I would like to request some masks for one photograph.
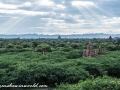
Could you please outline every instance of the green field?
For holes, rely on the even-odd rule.
[[[5,39],[1,39],[0,48],[0,85],[8,85],[11,83],[15,85],[32,85],[35,83],[39,83],[39,85],[48,85],[48,87],[54,87],[54,90],[62,89],[63,90],[120,90],[120,45],[118,40],[118,42],[105,40],[98,40],[94,41],[91,39],[92,40],[73,40],[75,39],[56,41],[58,40],[23,40],[25,39],[19,40]],[[103,54],[99,56],[93,57],[82,57],[83,51],[86,47],[89,41],[91,41],[92,44],[94,49],[97,50],[99,46],[101,46],[103,51]],[[45,55],[41,55],[41,50],[43,47],[45,51]]]

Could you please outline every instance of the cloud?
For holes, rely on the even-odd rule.
[[[8,15],[10,11],[10,15],[12,12],[17,12],[15,14],[20,11],[25,11],[23,10],[19,10],[19,8],[24,8],[22,7],[26,8],[24,7],[30,7],[32,4],[29,2],[24,2],[26,3],[18,4],[19,5],[12,4],[8,4],[0,3],[0,9],[1,13],[8,13]]]
[[[55,6],[57,7],[55,8],[63,9],[67,8],[63,5],[59,4]]]
[[[28,2],[26,2],[21,5],[19,6],[22,7],[28,7],[32,5],[32,3]]]
[[[0,30],[1,32],[0,33],[34,33],[51,34],[49,33],[58,34],[62,34],[79,33],[112,33],[120,33],[119,28],[120,30],[120,11],[119,13],[120,7],[120,0],[73,0],[0,0]]]
[[[50,0],[37,0],[35,3],[39,5],[47,6],[51,6],[55,3]]]
[[[45,12],[41,12],[33,11],[21,10],[0,10],[0,13],[11,14],[16,14],[29,15],[35,16],[36,15],[46,15],[51,13]]]
[[[93,2],[89,1],[73,1],[71,2],[73,6],[93,6],[95,4]]]
[[[5,9],[17,9],[19,7],[17,5],[13,5],[9,4],[0,3],[0,8]]]

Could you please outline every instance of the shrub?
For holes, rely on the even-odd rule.
[[[77,44],[71,44],[71,47],[74,49],[79,49],[79,45]]]
[[[22,46],[18,45],[15,45],[15,48],[18,49],[22,49]]]
[[[89,74],[87,71],[80,67],[71,67],[67,69],[66,70],[64,73],[65,77],[63,82],[66,83],[66,82],[69,83],[76,83],[80,80],[86,80],[84,79],[88,78]]]
[[[6,45],[6,48],[10,49],[8,48],[14,48],[14,45],[12,44],[7,44],[9,45]]]
[[[118,50],[118,47],[115,45],[109,45],[108,47],[107,45],[107,50],[112,51]]]
[[[84,90],[120,90],[120,84],[117,79],[108,77],[106,77],[100,78],[99,76],[99,78],[91,80],[87,80],[80,84],[82,85],[81,89]]]
[[[58,44],[58,47],[65,47],[67,45],[65,43],[62,43]]]
[[[35,51],[41,52],[41,51],[43,48],[45,52],[51,52],[52,51],[51,47],[47,44],[42,44],[37,46],[37,50]]]
[[[101,66],[96,64],[89,64],[85,66],[85,68],[90,74],[91,75],[95,76],[93,77],[102,76],[103,75],[103,71]]]
[[[81,81],[77,84],[72,85],[70,84],[61,84],[60,86],[56,86],[59,87],[55,90],[120,90],[120,83],[118,79],[105,76],[104,77],[100,78],[102,77],[99,77],[95,79],[89,79],[85,81]]]
[[[73,48],[68,46],[69,47],[66,47],[62,48],[62,51],[68,52],[73,50]]]
[[[35,47],[33,48],[37,47],[38,43],[36,42],[32,42],[32,47]]]
[[[82,57],[83,52],[81,51],[70,51],[67,56],[68,59],[74,59]]]
[[[5,53],[7,53],[7,50],[5,48],[1,48],[3,49],[0,49],[0,54]]]
[[[109,66],[109,68],[107,68],[108,75],[111,76],[120,78],[120,64],[116,64]]]
[[[28,43],[23,43],[23,48],[28,48],[32,46]]]
[[[64,83],[78,83],[79,80],[85,80],[89,75],[89,73],[83,69],[79,67],[74,67],[66,68],[66,69],[62,67],[58,66],[54,67],[56,66],[52,67],[50,71],[49,70],[48,81],[49,84],[54,84],[54,86],[56,82],[57,84]]]

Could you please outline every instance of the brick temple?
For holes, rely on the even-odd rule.
[[[88,57],[94,57],[102,54],[102,50],[100,46],[97,52],[93,49],[93,47],[89,41],[89,44],[87,45],[87,49],[83,51],[83,56]]]

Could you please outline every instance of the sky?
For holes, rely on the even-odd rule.
[[[116,34],[120,34],[120,0],[0,0],[0,34],[47,34],[53,35],[54,34],[66,34],[64,35],[71,34],[79,34],[98,33]]]

